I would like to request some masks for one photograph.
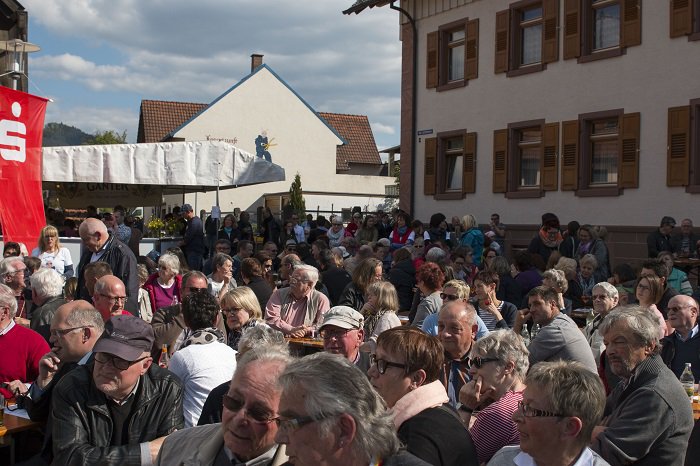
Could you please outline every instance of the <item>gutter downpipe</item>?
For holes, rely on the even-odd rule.
[[[404,8],[395,6],[395,0],[390,3],[390,9],[395,10],[403,14],[408,19],[411,24],[412,28],[413,55],[412,60],[413,75],[412,90],[412,109],[410,134],[412,139],[411,146],[411,168],[409,214],[413,217],[415,214],[415,187],[416,150],[415,139],[417,115],[416,109],[417,99],[417,27],[414,19]]]

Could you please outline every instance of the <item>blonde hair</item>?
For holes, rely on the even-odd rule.
[[[465,231],[478,226],[477,222],[474,216],[470,214],[469,214],[462,216],[462,227],[463,227]]]
[[[262,311],[258,299],[252,290],[248,287],[244,286],[240,286],[227,292],[221,299],[221,308],[235,307],[239,307],[245,310],[249,314],[251,319],[262,320]]]
[[[396,312],[399,308],[398,296],[394,285],[387,281],[378,281],[370,284],[367,288],[366,294],[377,296],[377,307],[376,312],[387,311]]]
[[[57,251],[62,247],[60,241],[58,231],[55,227],[51,225],[46,225],[48,226],[43,227],[41,231],[40,235],[38,239],[38,246],[41,252],[46,252],[47,244],[45,237],[56,236],[56,249]]]
[[[576,275],[577,268],[577,264],[576,260],[571,258],[565,257],[561,257],[557,263],[554,267],[555,269],[563,271],[567,279],[573,279]]]

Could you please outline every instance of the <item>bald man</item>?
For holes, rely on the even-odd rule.
[[[683,371],[686,363],[691,363],[696,384],[700,381],[700,335],[698,321],[698,303],[694,298],[684,295],[676,295],[670,299],[667,309],[668,317],[668,322],[674,329],[673,333],[662,339],[662,345],[661,356],[665,364],[679,377]]]
[[[50,328],[50,335],[51,350],[39,360],[39,375],[30,388],[29,395],[25,400],[25,407],[31,419],[38,422],[45,422],[49,419],[52,391],[62,377],[75,368],[88,362],[92,354],[93,347],[104,330],[103,319],[97,311],[89,302],[82,300],[77,300],[65,304],[59,307],[53,317]],[[52,451],[51,426],[48,426],[43,448],[39,456],[49,465],[53,458]]]
[[[127,297],[124,283],[118,278],[112,275],[107,275],[98,279],[95,285],[92,299],[95,307],[102,317],[105,322],[114,316],[125,313],[130,314],[124,308],[127,301]]]
[[[137,261],[131,249],[112,235],[102,221],[92,218],[88,218],[81,223],[79,232],[84,248],[79,262],[78,283],[78,296],[82,299],[88,300],[92,298],[87,291],[85,284],[84,268],[87,264],[99,261],[106,262],[110,267],[114,276],[120,279],[126,287],[127,302],[125,303],[124,308],[137,316],[138,296],[138,278],[136,270]]]

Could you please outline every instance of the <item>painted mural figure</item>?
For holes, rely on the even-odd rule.
[[[266,130],[262,132],[255,140],[256,152],[256,156],[263,158],[267,161],[271,163],[271,155],[268,149],[273,145],[271,141],[269,143]]]

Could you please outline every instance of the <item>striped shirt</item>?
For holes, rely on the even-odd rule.
[[[479,463],[487,463],[498,450],[507,445],[519,445],[520,441],[519,433],[516,425],[512,418],[513,414],[518,408],[518,403],[524,397],[522,392],[509,391],[501,398],[478,413],[476,420],[470,429],[470,433],[476,449]]]
[[[496,328],[497,321],[495,317],[492,313],[485,309],[478,307],[477,311],[478,315],[483,321],[489,331],[494,331]],[[505,301],[501,301],[497,307],[498,311],[502,314],[503,306]]]

